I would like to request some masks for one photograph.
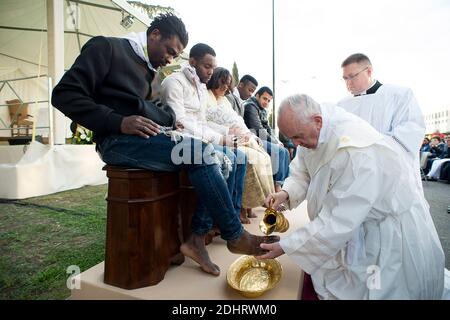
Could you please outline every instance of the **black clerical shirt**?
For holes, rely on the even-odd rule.
[[[377,82],[364,93],[366,94],[360,94],[354,95],[355,97],[358,96],[372,94],[376,93],[376,92],[382,85],[379,81],[375,81]]]

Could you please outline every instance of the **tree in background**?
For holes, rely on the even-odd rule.
[[[149,18],[152,19],[157,15],[161,13],[175,13],[173,8],[169,7],[165,7],[157,5],[151,5],[140,2],[142,1],[127,0],[127,2],[135,8],[148,15]]]
[[[275,127],[275,126],[273,122],[273,114],[272,110],[274,109],[270,108],[267,108],[266,111],[267,109],[268,117],[268,121],[269,125],[273,130]]]
[[[239,84],[239,78],[240,80],[239,75],[238,68],[236,62],[233,63],[232,71],[232,75],[234,82],[236,86]]]

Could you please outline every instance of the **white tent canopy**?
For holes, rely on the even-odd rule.
[[[97,35],[112,36],[121,36],[130,32],[144,31],[149,24],[149,18],[132,7],[124,0],[91,0],[87,1],[73,0],[1,0],[0,8],[0,81],[58,73],[54,82],[58,81],[63,71],[69,68],[79,54],[82,46],[92,37]],[[0,125],[0,129],[5,129],[5,124],[9,126],[10,120],[5,101],[18,98],[25,102],[48,101],[48,81],[44,77],[39,79],[28,79],[8,82],[0,92],[0,117],[3,121]],[[38,108],[30,104],[29,113],[35,117],[39,127],[48,122],[48,117],[42,117],[46,112],[39,113],[39,109],[48,110],[48,103],[41,103]],[[47,37],[47,30],[51,30],[53,26],[57,27],[53,31],[57,34],[64,29],[64,35],[61,41],[54,41]],[[134,23],[127,29],[121,25],[121,20],[132,15]],[[63,135],[67,136],[71,133],[68,128],[69,120],[65,120],[60,126],[64,127]],[[51,21],[50,13],[54,5],[54,14],[60,21],[60,25]],[[62,65],[54,67],[62,72],[51,71],[51,66],[56,64],[60,61]],[[0,130],[0,136],[9,136],[9,130]],[[63,143],[65,137],[57,137],[58,143]],[[58,57],[58,53],[62,54],[64,58]]]
[[[105,173],[101,170],[103,163],[95,152],[94,145],[64,145],[65,138],[71,135],[69,128],[70,121],[57,111],[52,122],[54,109],[49,103],[49,98],[52,88],[47,77],[53,78],[53,86],[79,55],[81,47],[92,37],[98,35],[119,37],[131,32],[145,31],[150,22],[146,15],[134,9],[124,0],[0,0],[0,137],[10,136],[11,132],[8,128],[11,122],[6,101],[16,99],[29,104],[28,111],[35,121],[36,133],[49,136],[50,142],[55,141],[57,145],[43,145],[35,141],[26,148],[15,146],[0,146],[0,198],[18,199],[54,193],[87,185],[93,185],[107,182]],[[132,25],[125,29],[124,25],[132,21]]]

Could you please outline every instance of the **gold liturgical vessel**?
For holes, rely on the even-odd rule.
[[[257,297],[271,289],[280,281],[282,273],[282,267],[277,259],[271,259],[259,260],[252,256],[242,256],[232,263],[227,272],[227,280],[228,284],[242,295],[249,298]]]
[[[259,227],[262,232],[266,235],[276,232],[282,233],[287,231],[289,227],[289,221],[285,217],[283,213],[272,208],[273,198],[268,209],[266,209],[263,219],[260,223]]]
[[[227,280],[228,284],[242,295],[249,298],[257,297],[271,289],[280,281],[282,274],[282,267],[280,263],[277,259],[269,259],[259,260],[252,256],[242,256],[232,263],[227,272]],[[289,222],[281,212],[272,208],[273,200],[268,208],[266,209],[264,217],[259,226],[261,231],[268,236],[273,232],[285,232],[289,227]]]

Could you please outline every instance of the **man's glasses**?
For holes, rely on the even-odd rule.
[[[354,75],[346,76],[348,77],[344,76],[343,75],[342,80],[346,82],[349,81],[351,81],[356,78],[359,74],[368,69],[368,66],[366,67],[355,74]]]

